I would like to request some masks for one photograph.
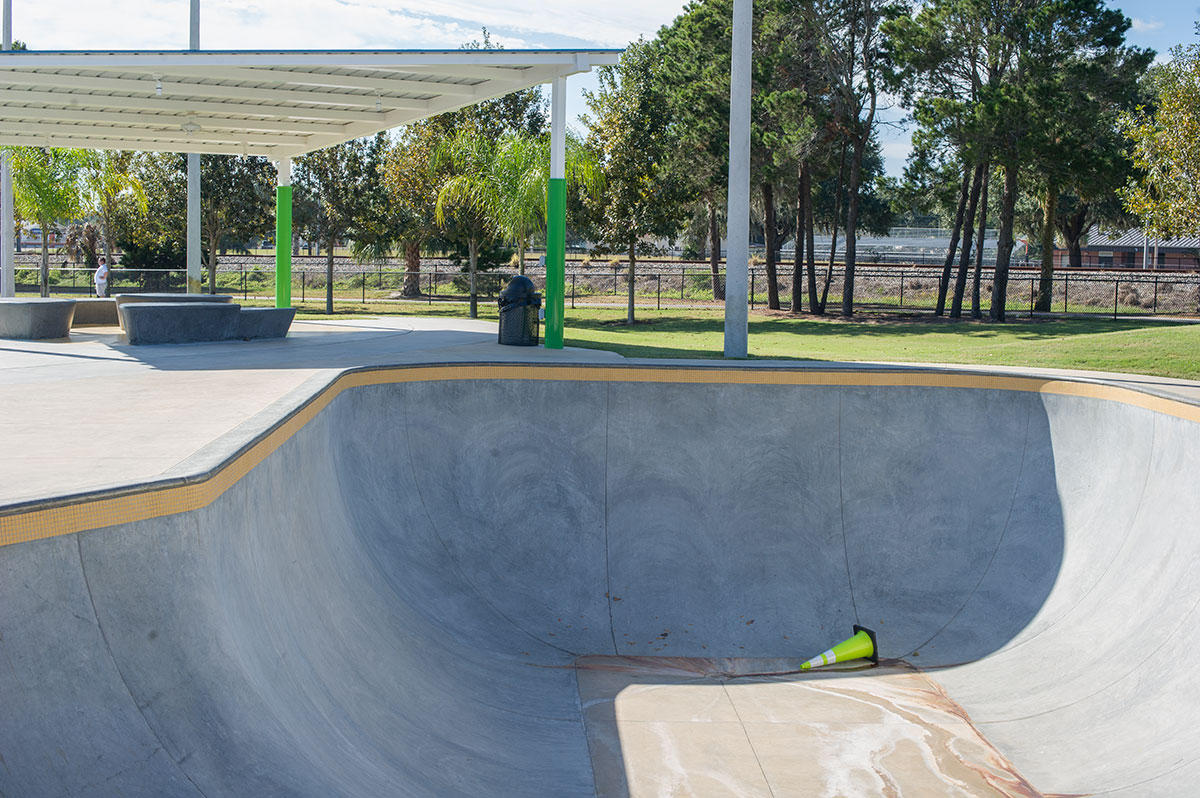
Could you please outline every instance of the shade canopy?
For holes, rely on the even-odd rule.
[[[620,50],[537,51],[515,50],[377,51],[338,51],[0,52],[0,145],[257,155],[283,160],[601,66],[617,63]]]

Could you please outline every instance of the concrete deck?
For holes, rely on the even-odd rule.
[[[0,341],[0,435],[6,444],[0,452],[0,505],[140,483],[160,476],[207,469],[217,460],[186,461],[244,424],[243,440],[276,418],[269,412],[256,423],[252,420],[279,401],[285,405],[348,368],[437,361],[615,362],[622,359],[609,353],[579,350],[561,352],[496,345],[496,323],[411,318],[328,322],[296,321],[286,340],[149,347],[125,346],[119,327],[95,327],[73,331],[69,341]],[[291,396],[311,381],[309,388]]]
[[[117,332],[93,329],[66,342],[6,342],[0,349],[0,402],[4,407],[0,535],[33,531],[0,551],[0,795],[614,796],[673,795],[1186,795],[1200,776],[1190,661],[1199,649],[1200,542],[1193,533],[1200,513],[1200,385],[1168,380],[944,367],[646,362],[654,371],[605,353],[497,347],[493,324],[415,320],[297,323],[287,341],[136,349],[119,345]],[[854,622],[876,629],[885,663],[875,669],[782,675],[846,635]],[[338,377],[346,368],[509,361],[511,367],[376,372]],[[539,379],[521,364],[581,364]]]

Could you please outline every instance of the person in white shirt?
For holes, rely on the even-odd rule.
[[[99,257],[99,265],[95,272],[94,277],[95,288],[97,296],[102,298],[106,296],[107,287],[109,275],[109,268],[106,261],[106,257]]]

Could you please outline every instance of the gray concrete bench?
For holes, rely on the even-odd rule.
[[[232,303],[232,296],[226,295],[171,293],[122,293],[114,296],[118,311],[118,320],[122,328],[126,329],[123,309],[127,304],[144,303]]]
[[[236,337],[240,305],[230,303],[185,301],[181,302],[145,302],[131,303],[120,306],[129,343],[134,345],[153,344],[210,342],[227,340]]]
[[[67,338],[69,333],[75,311],[76,301],[72,299],[28,298],[2,298],[0,302],[0,338],[28,340]]]
[[[77,327],[91,325],[97,325],[114,326],[119,324],[117,306],[114,298],[86,298],[76,300],[75,311],[72,326]]]
[[[252,308],[242,307],[238,316],[236,338],[244,340],[269,339],[284,338],[287,334],[296,312],[294,308]]]

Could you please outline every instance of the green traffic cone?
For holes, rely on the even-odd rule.
[[[808,670],[812,668],[855,659],[866,658],[878,664],[878,654],[876,637],[873,631],[854,624],[855,634],[850,638],[838,644],[821,654],[814,657],[801,665],[801,670]]]

